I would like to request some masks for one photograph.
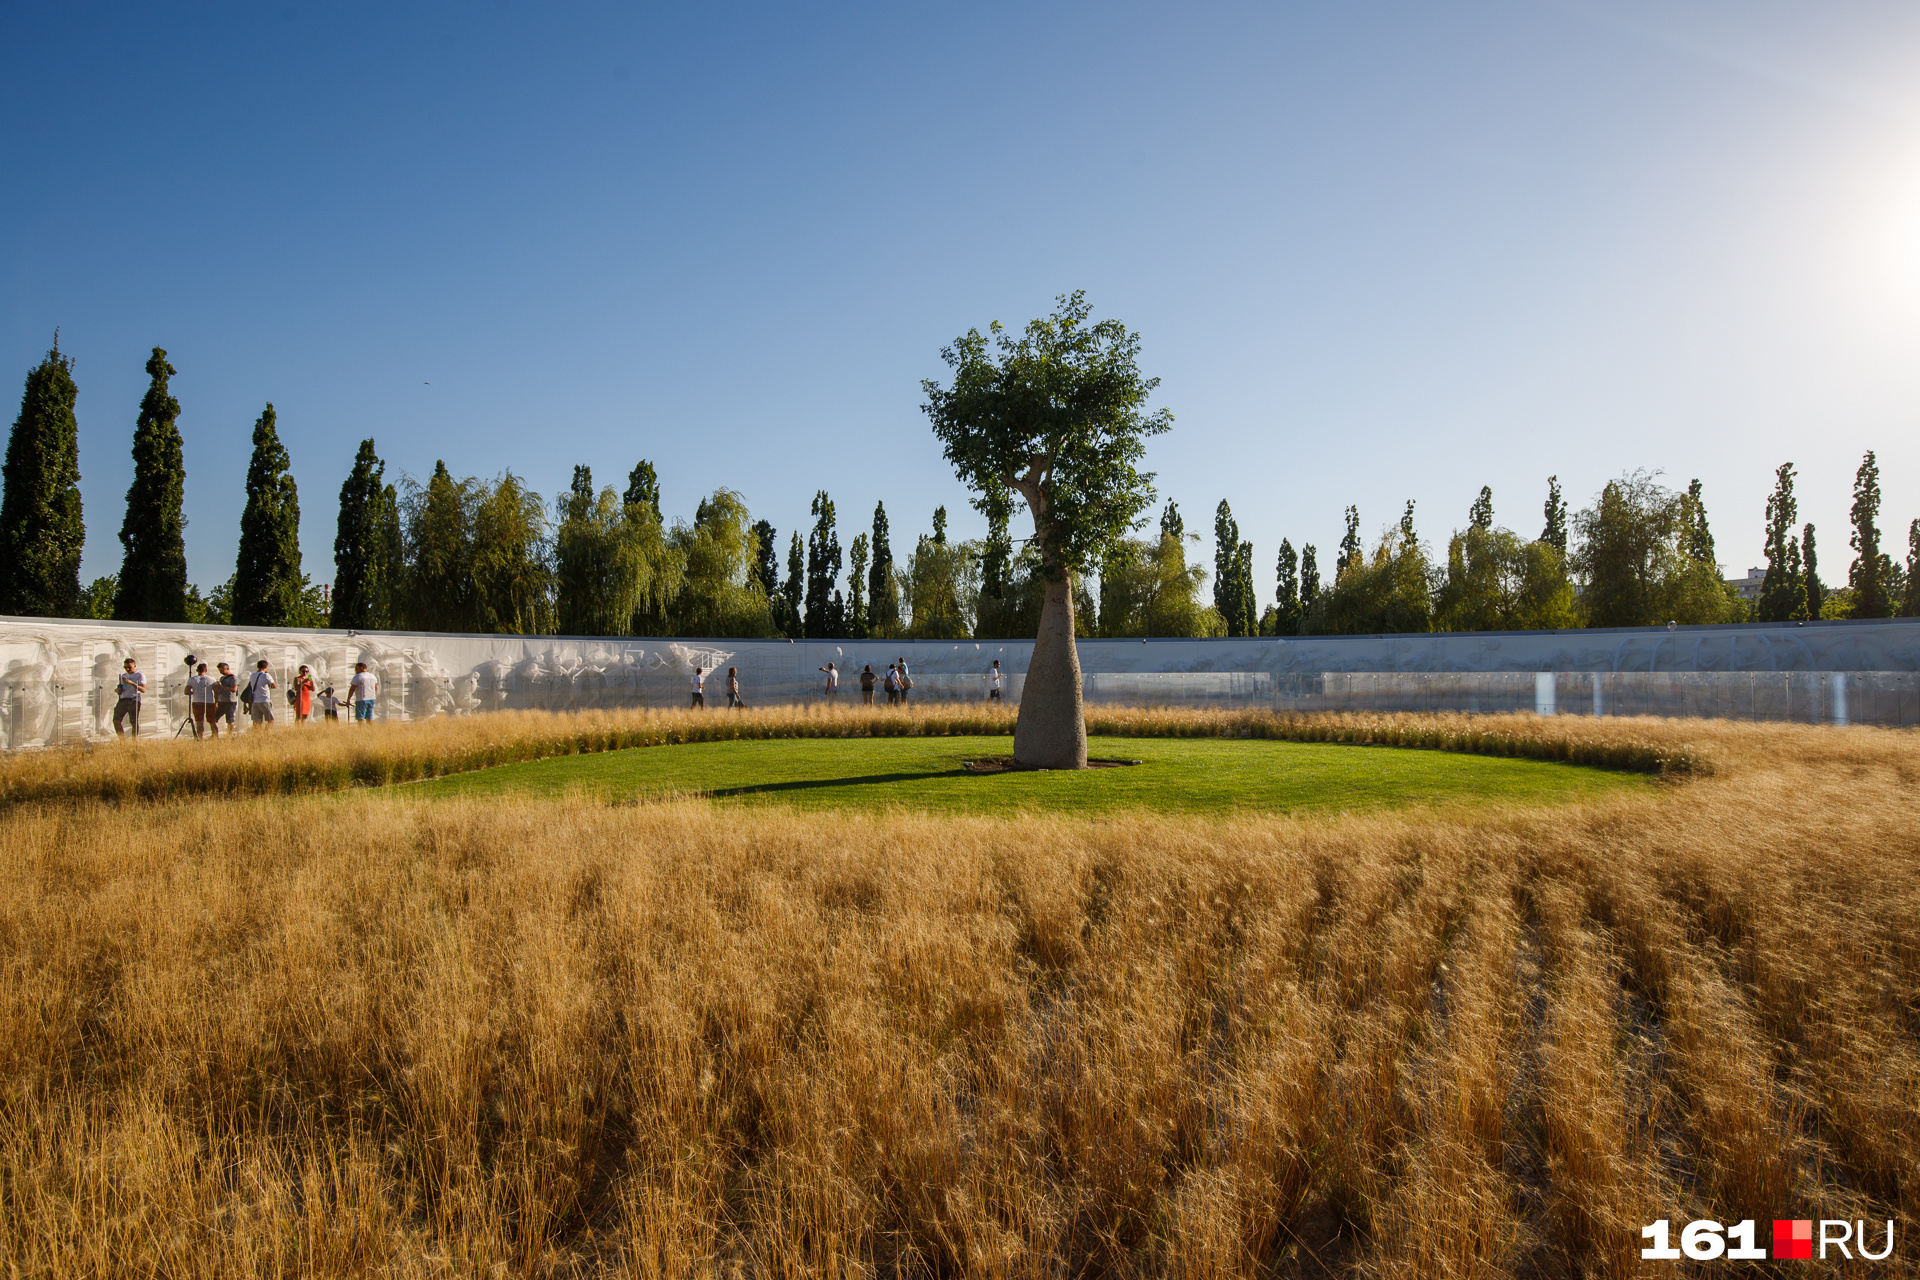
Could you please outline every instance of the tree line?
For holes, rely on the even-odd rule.
[[[1038,549],[1010,536],[1014,494],[994,488],[977,501],[989,524],[984,539],[951,540],[943,507],[896,559],[885,503],[843,548],[833,499],[817,491],[808,530],[791,530],[783,553],[774,525],[753,518],[742,495],[723,487],[699,500],[692,522],[664,519],[657,469],[640,459],[621,488],[597,485],[584,465],[551,507],[516,475],[456,478],[442,460],[425,482],[389,477],[372,439],[362,441],[340,493],[332,584],[313,584],[301,571],[298,488],[269,402],[254,424],[234,576],[205,594],[186,577],[182,440],[166,351],[154,348],[135,424],[119,573],[81,585],[82,520],[73,364],[56,344],[29,374],[0,475],[0,614],[140,621],[526,634],[843,638],[1032,639],[1049,587]],[[1794,464],[1781,465],[1766,505],[1766,577],[1752,603],[1720,578],[1700,480],[1674,492],[1643,471],[1609,482],[1589,507],[1574,514],[1550,476],[1541,532],[1531,539],[1495,523],[1492,493],[1484,487],[1438,557],[1416,531],[1413,503],[1369,545],[1353,506],[1331,565],[1323,571],[1316,546],[1281,541],[1267,591],[1227,501],[1215,509],[1213,572],[1188,559],[1199,540],[1172,501],[1161,510],[1154,536],[1108,537],[1091,578],[1073,580],[1075,628],[1082,637],[1273,636],[1775,621],[1920,615],[1920,519],[1910,525],[1905,563],[1881,548],[1879,468],[1869,452],[1855,477],[1846,585],[1821,581],[1814,525],[1798,523]]]

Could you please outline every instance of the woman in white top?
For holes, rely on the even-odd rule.
[[[192,731],[196,739],[202,739],[210,728],[216,738],[219,722],[212,712],[216,697],[214,680],[208,673],[208,665],[201,662],[187,680]]]
[[[691,699],[690,708],[704,709],[704,695],[703,691],[704,679],[702,667],[695,667],[693,673],[691,685]]]

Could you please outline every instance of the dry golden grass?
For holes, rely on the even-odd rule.
[[[735,712],[640,709],[578,713],[512,712],[360,728],[327,725],[275,729],[205,742],[175,739],[17,752],[0,757],[0,804],[53,799],[174,799],[193,794],[229,796],[303,793],[403,782],[554,756],[685,743],[764,738],[1012,734],[1016,713],[1008,706],[936,704],[910,709],[802,706]],[[1558,760],[1626,770],[1679,775],[1711,771],[1710,722],[1563,717],[1384,714],[1303,715],[1251,709],[1221,710],[1090,708],[1089,733],[1149,737],[1244,737],[1401,746]]]
[[[1920,1210],[1920,738],[1908,733],[1778,726],[1602,722],[1625,741],[1690,752],[1714,772],[1646,796],[1573,806],[1232,821],[866,818],[663,805],[414,802],[361,795],[16,806],[0,820],[0,1256],[18,1276],[534,1275],[1661,1275],[1638,1256],[1645,1221],[1785,1217],[1914,1218]]]

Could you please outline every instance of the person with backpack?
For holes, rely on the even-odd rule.
[[[262,659],[257,661],[255,672],[248,679],[245,694],[251,720],[255,729],[267,729],[273,721],[272,692],[277,687],[277,683],[268,671],[269,661]]]
[[[884,688],[886,696],[887,705],[892,706],[899,702],[899,685],[896,665],[889,664],[884,680]]]

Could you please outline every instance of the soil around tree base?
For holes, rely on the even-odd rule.
[[[963,769],[973,773],[998,773],[1020,771],[1050,771],[1048,767],[1021,764],[1010,756],[977,759],[963,762]],[[1090,769],[1127,767],[1143,764],[1141,759],[1089,759],[1085,767]]]

